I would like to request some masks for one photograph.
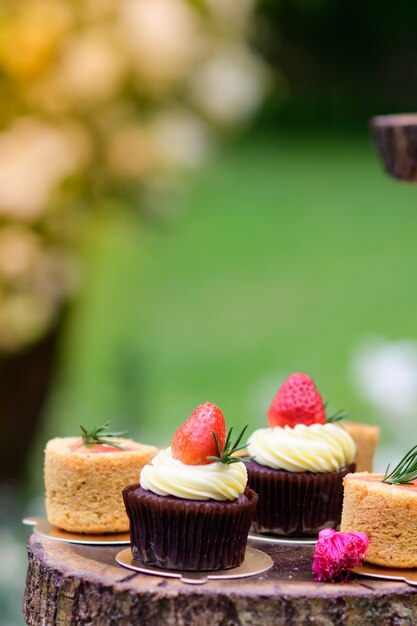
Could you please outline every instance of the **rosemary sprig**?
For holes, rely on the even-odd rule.
[[[396,485],[405,484],[403,485],[410,484],[417,478],[417,445],[415,445],[401,460],[393,470],[389,473],[390,465],[388,463],[383,479],[380,481]]]
[[[100,427],[95,426],[89,433],[86,428],[80,425],[82,436],[82,445],[90,447],[96,444],[103,445],[109,445],[124,450],[125,448],[121,445],[111,440],[111,438],[117,437],[121,437],[126,434],[127,431],[117,432],[113,432],[109,431],[110,422],[108,421]]]
[[[348,418],[349,414],[345,413],[343,409],[341,409],[332,415],[328,417],[327,418],[326,423],[334,423]]]
[[[248,426],[247,424],[241,432],[233,444],[231,442],[233,428],[232,426],[228,432],[223,450],[221,450],[218,439],[215,432],[212,430],[212,435],[216,446],[217,456],[208,456],[207,459],[210,460],[228,464],[239,462],[247,462],[253,460],[253,457],[245,456],[247,457],[234,456],[235,453],[246,448],[247,444],[243,445],[239,445]]]

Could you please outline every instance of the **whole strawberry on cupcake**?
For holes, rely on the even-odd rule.
[[[125,505],[130,522],[130,531],[133,556],[146,564],[168,569],[187,570],[216,570],[236,567],[241,564],[244,558],[248,534],[254,515],[258,499],[257,494],[247,487],[247,473],[245,465],[235,453],[244,447],[240,445],[245,429],[241,433],[233,445],[231,441],[232,428],[227,435],[224,416],[220,409],[212,403],[206,403],[199,406],[175,433],[170,447],[159,452],[150,465],[146,465],[142,470],[139,484],[130,485],[123,490]]]
[[[353,460],[356,452],[354,440],[337,420],[339,415],[327,419],[324,401],[312,378],[302,373],[294,373],[286,380],[274,398],[266,416],[270,427],[256,430],[249,439],[248,452],[252,458],[247,464],[249,486],[260,496],[252,528],[255,532],[291,537],[315,536],[324,528],[337,528],[340,523],[343,497],[343,477],[356,469]]]

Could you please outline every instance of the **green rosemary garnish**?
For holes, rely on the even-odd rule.
[[[385,474],[381,482],[384,482],[396,485],[405,484],[412,484],[412,481],[417,478],[417,445],[415,445],[401,460],[393,470],[389,473],[390,464],[388,464]]]
[[[246,448],[248,444],[240,446],[239,445],[248,426],[246,425],[237,438],[234,444],[231,443],[231,439],[233,427],[230,428],[227,435],[223,451],[221,451],[218,439],[215,432],[212,430],[212,435],[215,443],[218,456],[208,456],[207,459],[210,460],[228,464],[239,462],[247,462],[253,460],[254,457],[244,456],[246,457],[234,456],[235,453]]]
[[[326,423],[334,423],[348,418],[349,414],[348,413],[344,413],[343,409],[341,409],[334,414],[328,417],[327,418]]]
[[[119,432],[113,432],[109,431],[110,421],[99,427],[94,427],[89,433],[81,424],[80,427],[82,435],[82,445],[90,447],[96,444],[103,445],[109,445],[124,450],[125,448],[121,445],[111,440],[111,438],[118,437],[125,435],[127,431]]]

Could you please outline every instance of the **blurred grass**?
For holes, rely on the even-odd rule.
[[[116,218],[107,215],[86,240],[87,275],[83,295],[70,317],[56,393],[51,401],[44,435],[76,433],[80,420],[88,425],[110,419],[116,428],[127,426],[131,434],[161,444],[168,442],[173,431],[199,403],[209,400],[219,404],[230,424],[263,424],[265,408],[284,376],[298,369],[312,374],[332,409],[345,408],[353,419],[370,421],[376,418],[355,394],[348,375],[353,348],[369,333],[391,338],[417,337],[415,322],[417,249],[415,244],[417,191],[411,186],[396,183],[383,175],[367,137],[315,136],[272,137],[255,135],[230,145],[226,152],[195,180],[176,220],[149,225],[126,215]]]

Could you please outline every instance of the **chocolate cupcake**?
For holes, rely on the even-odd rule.
[[[316,536],[320,530],[331,527],[335,529],[340,525],[343,497],[343,479],[346,474],[354,471],[355,465],[351,464],[338,471],[321,473],[307,472],[291,472],[269,468],[252,461],[247,464],[248,482],[258,495],[260,504],[256,512],[252,530],[257,533],[271,533],[279,536],[294,537]]]
[[[207,403],[197,408],[187,421],[175,433],[171,447],[161,451],[141,472],[140,483],[130,485],[123,490],[123,496],[130,523],[130,531],[133,556],[145,564],[174,570],[217,570],[238,567],[244,558],[248,534],[254,515],[258,499],[257,494],[247,487],[247,472],[244,463],[233,454],[238,447],[239,439],[233,447],[230,442],[230,430],[227,438],[223,414],[214,404]]]
[[[248,451],[252,459],[247,465],[249,486],[259,494],[259,501],[251,530],[258,533],[270,533],[285,537],[302,537],[315,536],[323,529],[329,527],[336,529],[340,524],[343,498],[343,477],[356,469],[353,461],[356,451],[353,439],[339,423],[329,423],[325,413],[324,403],[312,379],[304,374],[298,373],[288,378],[274,399],[268,413],[268,421],[271,427],[257,430],[250,437]]]
[[[147,564],[168,569],[191,570],[215,570],[233,568],[239,566],[244,558],[248,535],[258,498],[255,492],[247,488],[236,500],[224,502],[188,500],[171,496],[159,496],[137,484],[128,486],[123,492],[126,509],[130,520],[132,552],[134,557]]]

